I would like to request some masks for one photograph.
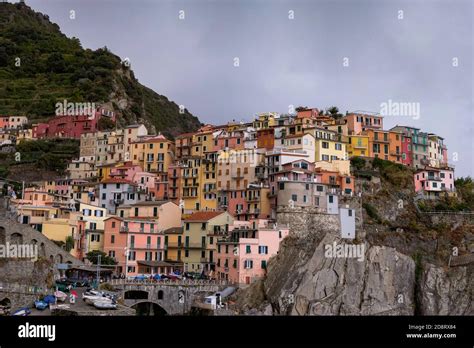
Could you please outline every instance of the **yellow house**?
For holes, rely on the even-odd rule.
[[[158,136],[144,140],[142,140],[143,162],[140,164],[144,171],[157,173],[162,175],[165,174],[167,175],[169,166],[172,164],[174,157],[174,143],[162,135],[158,135]],[[135,158],[135,153],[133,155]]]
[[[47,220],[43,224],[42,233],[49,239],[55,241],[59,241],[66,242],[66,238],[69,236],[73,238],[76,228],[75,222],[70,219],[66,218],[58,218],[56,219]]]
[[[132,143],[130,147],[130,159],[134,165],[139,165],[143,168],[144,163],[145,159],[144,152],[145,154],[145,146],[146,146],[143,140],[139,140]]]
[[[183,227],[173,227],[168,229],[167,229],[162,232],[164,236],[164,261],[168,261],[181,262],[182,260],[182,241]]]
[[[315,139],[315,161],[330,161],[337,160],[346,159],[347,155],[346,145],[348,141],[347,137],[334,131],[325,129],[321,127],[312,127],[305,129],[305,132],[313,135]]]
[[[201,209],[202,194],[201,185],[201,165],[202,159],[199,157],[190,157],[184,161],[184,164],[182,168],[180,168],[182,172],[181,175],[182,198],[184,202],[184,207],[185,213],[189,213]]]
[[[253,122],[253,126],[256,130],[269,128],[275,126],[277,122],[276,122],[275,118],[278,118],[279,114],[275,112],[267,112],[265,113],[260,113]]]
[[[183,229],[182,252],[181,256],[184,263],[184,271],[195,272],[209,271],[214,269],[217,240],[218,237],[224,235],[228,230],[228,226],[233,224],[234,218],[228,212],[216,211],[199,211],[188,216],[183,219]]]
[[[18,129],[18,134],[16,139],[16,143],[17,145],[23,140],[32,140],[33,138],[32,133],[32,129],[20,129],[19,131]]]
[[[370,136],[361,134],[359,135],[350,135],[349,138],[349,143],[347,146],[348,155],[349,157],[358,156],[369,156],[369,137]]]
[[[104,239],[104,231],[105,219],[107,219],[107,209],[96,206],[90,204],[80,203],[80,211],[82,214],[82,220],[85,221],[85,236],[86,234],[85,243],[86,243],[85,250],[86,253],[94,250],[98,250],[103,251]]]

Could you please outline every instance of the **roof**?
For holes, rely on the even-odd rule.
[[[126,207],[145,206],[160,206],[167,203],[173,203],[170,201],[163,200],[159,201],[143,201],[132,204],[126,205],[121,206],[121,208]]]
[[[207,221],[212,219],[226,212],[222,211],[203,211],[201,212],[196,212],[184,218],[183,219],[183,220],[188,221]]]
[[[156,261],[151,261],[139,260],[138,259],[137,264],[146,266],[151,267],[171,267],[181,266],[184,264],[181,262],[176,262]]]
[[[182,234],[183,232],[183,227],[172,227],[163,231],[163,234]]]
[[[125,179],[115,178],[111,178],[104,180],[98,183],[101,184],[107,184],[120,183],[132,185],[138,185],[133,182]]]
[[[193,136],[193,135],[197,133],[184,133],[182,134],[181,134],[177,136],[176,135],[176,139],[184,138]]]

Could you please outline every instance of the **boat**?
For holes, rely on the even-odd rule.
[[[35,308],[39,310],[44,310],[47,306],[48,308],[49,303],[46,302],[41,300],[39,300],[34,302]]]
[[[95,307],[98,309],[115,309],[117,308],[117,304],[113,301],[107,300],[97,300],[93,302],[94,307]]]
[[[25,307],[24,307],[17,310],[12,313],[12,316],[26,316],[30,314],[31,314],[31,310],[29,308]]]
[[[112,302],[112,299],[105,297],[101,294],[97,295],[91,294],[89,294],[86,293],[82,295],[82,297],[85,302],[89,304],[93,304],[95,301]]]
[[[54,294],[54,295],[57,299],[58,301],[63,302],[66,300],[67,296],[67,294],[61,291],[57,290]]]
[[[53,305],[56,301],[56,299],[54,295],[48,295],[43,298],[43,302],[47,303],[48,304],[53,303]]]

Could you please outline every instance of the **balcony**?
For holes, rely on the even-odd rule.
[[[443,181],[443,179],[442,179],[438,176],[427,176],[426,180],[433,181]]]
[[[172,241],[174,242],[168,242],[168,243],[164,245],[164,249],[167,250],[170,248],[180,248],[184,245],[181,243],[176,242]]]
[[[141,250],[161,250],[161,248],[159,245],[145,244],[141,245],[137,245],[133,243],[130,244],[130,249]]]
[[[100,229],[85,229],[85,232],[86,234],[91,233],[104,233],[104,230]]]
[[[119,205],[124,203],[124,199],[111,199],[109,202],[110,204]]]
[[[205,244],[199,243],[186,243],[188,244],[184,244],[184,248],[187,249],[204,249],[206,248]]]
[[[245,209],[237,209],[235,212],[236,215],[243,215],[247,214],[247,210]]]
[[[125,232],[123,233],[129,232],[129,228],[125,226],[121,226],[123,227],[120,227],[120,232]]]
[[[232,175],[231,173],[231,178],[236,179],[240,179],[244,178],[244,174],[242,173],[233,173]]]
[[[248,203],[255,202],[259,202],[260,200],[260,196],[251,196],[253,197],[248,197],[246,198],[246,202],[250,202]]]

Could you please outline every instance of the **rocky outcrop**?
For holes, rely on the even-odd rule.
[[[371,245],[365,241],[354,241],[354,244],[341,239],[332,231],[325,233],[320,232],[298,236],[291,236],[285,239],[278,255],[270,260],[267,277],[263,282],[263,286],[251,286],[242,292],[238,298],[255,299],[240,301],[242,312],[246,314],[301,315],[473,315],[472,296],[474,281],[472,274],[472,265],[451,268],[438,266],[430,263],[419,262],[391,247]],[[351,247],[364,245],[363,257],[333,257],[326,252],[328,246],[334,246],[334,242],[342,248],[347,245]]]
[[[473,299],[474,279],[472,272],[474,267],[470,266],[448,268],[438,267],[427,263],[421,273],[418,296],[419,299],[420,313],[424,315],[474,315]]]
[[[348,245],[334,236],[327,234],[316,247],[304,265],[300,265],[298,261],[290,262],[297,259],[289,253],[280,255],[280,261],[287,266],[292,276],[277,280],[273,274],[269,275],[265,284],[269,302],[273,304],[274,312],[278,314],[307,315],[375,315],[379,314],[394,315],[412,315],[414,311],[414,296],[415,264],[411,258],[399,253],[395,249],[377,246],[367,247],[363,243],[364,253],[361,258],[343,257],[329,257],[325,252],[327,246],[332,247],[336,243],[341,245]]]

